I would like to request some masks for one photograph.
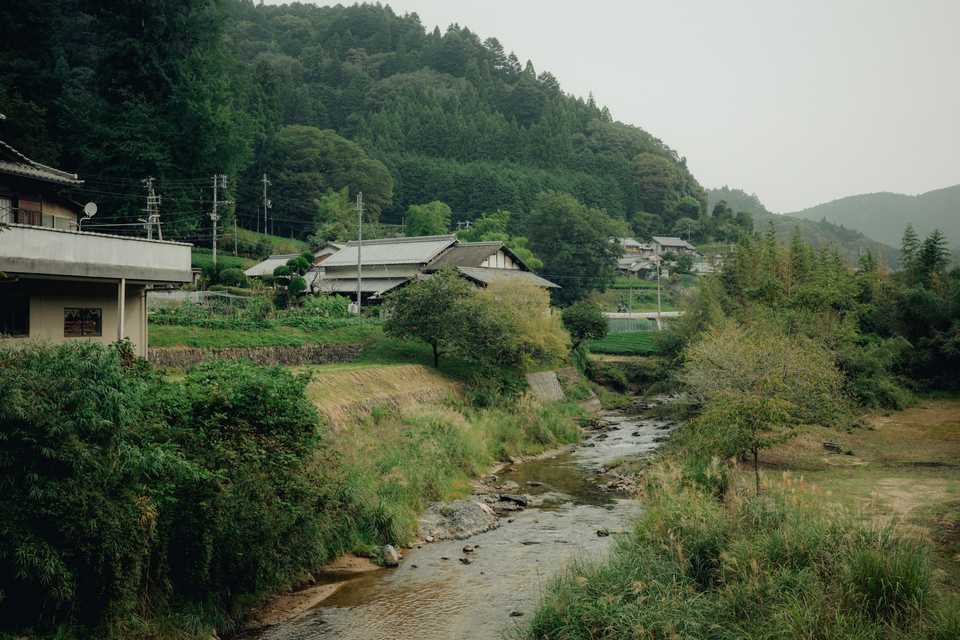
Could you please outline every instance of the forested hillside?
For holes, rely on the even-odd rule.
[[[799,230],[804,239],[818,247],[834,246],[854,264],[861,254],[868,251],[888,266],[893,267],[899,265],[899,252],[890,245],[877,241],[858,230],[828,221],[805,219],[796,215],[777,214],[770,212],[755,194],[749,194],[739,189],[724,186],[716,189],[707,189],[710,211],[721,201],[726,202],[728,207],[737,212],[743,211],[751,214],[756,230],[762,232],[772,223],[779,239],[784,242],[788,241],[795,230]],[[892,244],[899,245],[899,238]],[[902,228],[906,221],[902,220],[900,224]]]
[[[875,239],[895,246],[899,245],[905,222],[911,223],[919,234],[925,235],[936,229],[940,229],[955,250],[960,249],[960,184],[914,196],[887,192],[857,195],[843,198],[819,205],[791,214],[797,217],[813,220],[825,220],[867,233]]]
[[[156,176],[163,196],[162,220],[173,238],[206,239],[212,174],[225,173],[230,179],[228,194],[243,227],[258,228],[264,175],[269,175],[275,232],[305,238],[320,223],[334,224],[329,202],[335,192],[363,190],[371,220],[399,224],[408,206],[439,200],[449,204],[456,222],[501,208],[514,212],[511,224],[522,225],[538,193],[551,190],[570,193],[587,206],[666,232],[679,218],[707,216],[706,195],[678,153],[642,129],[618,122],[592,99],[565,95],[556,77],[507,51],[495,38],[484,39],[461,25],[428,32],[415,14],[400,15],[383,5],[319,7],[309,5],[259,6],[248,0],[117,3],[101,0],[47,0],[24,7],[6,2],[0,9],[7,36],[0,43],[0,111],[8,117],[0,126],[0,137],[38,160],[81,173],[88,183],[74,198],[99,202],[102,221],[125,222],[142,214],[142,177]]]

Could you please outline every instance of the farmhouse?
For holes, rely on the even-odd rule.
[[[646,243],[640,242],[634,238],[630,237],[618,238],[618,240],[623,250],[624,257],[647,257],[656,255],[656,246],[652,243]]]
[[[680,254],[696,255],[697,251],[695,247],[686,241],[676,237],[653,236],[652,239],[656,255],[663,255],[667,253]]]
[[[498,241],[458,243],[448,248],[423,268],[423,273],[429,274],[445,267],[455,268],[462,276],[479,286],[485,286],[493,282],[505,281],[530,283],[543,288],[560,288],[556,284],[534,274],[524,262],[502,242]]]
[[[107,343],[129,338],[139,356],[147,357],[147,291],[152,285],[160,283],[186,283],[191,281],[191,245],[79,231],[79,205],[71,201],[65,190],[83,183],[78,176],[33,161],[7,144],[0,141],[0,324],[0,343],[34,339],[56,342],[87,340]]]
[[[457,242],[456,237],[451,235],[392,238],[362,241],[362,245],[355,241],[348,242],[340,251],[329,257],[323,263],[323,276],[316,288],[321,292],[349,295],[355,298],[357,290],[358,258],[361,266],[361,294],[364,301],[376,298],[416,277],[430,262]]]
[[[523,260],[501,242],[459,242],[454,235],[397,238],[363,241],[362,246],[354,241],[347,243],[342,250],[326,259],[319,267],[321,272],[311,289],[319,292],[341,294],[356,298],[358,252],[361,263],[361,286],[364,301],[378,299],[388,292],[417,278],[426,277],[444,267],[454,268],[466,279],[481,287],[496,281],[527,282],[546,288],[557,288],[557,285],[533,273]]]

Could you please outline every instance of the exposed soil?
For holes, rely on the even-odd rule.
[[[761,461],[766,470],[788,471],[823,490],[828,499],[847,508],[880,525],[894,525],[903,533],[934,542],[944,572],[950,581],[960,584],[960,399],[929,399],[904,411],[864,417],[865,426],[845,431],[816,427],[806,428],[796,439],[762,453]],[[840,453],[827,452],[824,442],[837,443]]]

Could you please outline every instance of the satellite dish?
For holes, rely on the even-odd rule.
[[[97,204],[93,202],[89,202],[85,204],[83,211],[86,217],[93,217],[97,213],[98,209]]]

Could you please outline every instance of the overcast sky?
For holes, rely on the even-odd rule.
[[[773,211],[792,211],[847,195],[878,191],[916,193],[960,183],[960,0],[553,0],[394,0],[387,3],[398,13],[417,12],[427,29],[456,22],[485,38],[494,35],[523,61],[531,58],[537,70],[554,72],[565,91],[583,96],[592,91],[598,103],[609,107],[616,119],[641,126],[687,157],[690,168],[705,187],[728,185],[756,193]]]

